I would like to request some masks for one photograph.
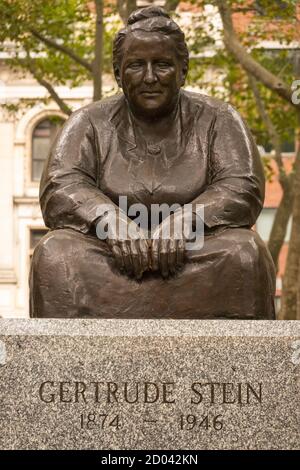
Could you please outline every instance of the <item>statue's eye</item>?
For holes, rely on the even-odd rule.
[[[137,70],[141,68],[142,64],[138,62],[134,62],[129,64],[128,65],[127,67],[133,70]]]
[[[159,68],[165,69],[170,67],[170,64],[166,62],[158,62],[157,65]]]

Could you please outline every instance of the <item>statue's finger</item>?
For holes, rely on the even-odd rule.
[[[121,272],[124,272],[125,268],[123,258],[122,252],[120,248],[115,244],[116,245],[112,246],[111,250],[114,256],[115,261],[118,268]]]
[[[177,245],[177,265],[178,267],[182,267],[184,265],[185,257],[185,243],[184,239],[179,239]]]
[[[154,271],[158,271],[159,269],[159,246],[160,240],[158,239],[154,239],[152,240],[151,251],[151,269]]]
[[[151,255],[151,251],[149,250],[149,246],[147,242],[147,240],[142,239],[138,241],[138,244],[140,256],[140,261],[143,272],[144,272],[150,269],[151,265],[151,261],[149,258]]]
[[[169,242],[168,262],[168,266],[170,273],[174,274],[176,270],[177,260],[177,240],[176,240],[172,238]]]
[[[130,275],[133,274],[133,266],[130,249],[128,245],[128,241],[126,240],[122,241],[121,240],[120,244],[122,251],[123,259],[126,272]]]
[[[139,241],[137,240],[132,240],[130,244],[131,256],[133,269],[135,278],[137,279],[141,279],[143,273],[142,264],[141,266],[140,251],[138,247],[139,243]]]
[[[160,241],[159,252],[159,263],[161,275],[165,278],[168,277],[169,273],[168,258],[168,250],[169,240],[165,239],[164,239]]]

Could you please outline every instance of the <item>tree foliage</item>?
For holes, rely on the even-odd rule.
[[[0,50],[10,53],[6,62],[13,71],[25,74],[29,72],[48,90],[51,96],[66,114],[70,114],[71,110],[55,93],[54,87],[65,85],[71,88],[81,85],[89,81],[95,82],[98,76],[112,71],[111,64],[112,37],[117,29],[122,23],[120,19],[116,18],[117,13],[116,6],[108,2],[103,3],[98,0],[91,2],[80,0],[55,0],[50,3],[37,0],[0,0],[1,19],[0,24]],[[96,4],[101,8],[100,15],[106,19],[104,28],[100,33],[104,38],[98,48],[102,58],[98,69],[94,69],[97,53],[96,45],[97,25]]]

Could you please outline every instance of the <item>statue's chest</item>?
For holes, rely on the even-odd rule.
[[[112,146],[101,171],[99,185],[101,190],[111,198],[117,205],[119,196],[127,196],[129,205],[136,203],[144,203],[148,208],[152,204],[160,204],[164,203],[171,204],[178,203],[182,205],[192,201],[205,187],[207,174],[207,160],[203,150],[192,137],[185,147],[181,149],[171,144],[157,145],[149,145],[146,149],[142,150],[137,147],[129,150],[121,149],[119,143]]]

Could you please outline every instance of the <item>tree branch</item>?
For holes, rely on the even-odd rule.
[[[165,5],[164,7],[166,11],[175,11],[177,7],[180,2],[180,0],[166,0]]]
[[[70,107],[62,100],[56,92],[53,86],[47,81],[39,75],[37,71],[33,61],[27,52],[27,56],[26,60],[28,68],[31,73],[41,86],[42,86],[47,89],[51,97],[57,104],[61,110],[61,111],[67,115],[71,115],[72,111]]]
[[[279,319],[289,320],[300,319],[300,310],[296,311],[300,306],[297,302],[298,287],[297,284],[300,277],[300,195],[300,140],[298,143],[298,148],[294,165],[294,177],[293,192],[294,196],[293,203],[293,219],[292,228],[287,259],[287,266],[285,272],[283,283],[282,303],[280,312],[279,313]],[[300,121],[300,112],[299,114],[299,123]],[[299,134],[299,140],[300,138],[300,132]]]
[[[59,96],[56,92],[52,85],[44,79],[39,77],[35,76],[36,79],[40,84],[41,85],[47,89],[49,93],[52,98],[58,105],[62,112],[68,115],[69,115],[73,114],[71,109]]]
[[[278,168],[279,174],[279,181],[284,190],[285,185],[288,184],[288,178],[284,166],[281,151],[281,142],[275,127],[268,113],[267,112],[259,91],[256,80],[256,79],[248,73],[248,78],[249,84],[254,96],[257,109],[264,125],[268,133],[270,140],[275,152],[275,160]]]
[[[70,48],[66,46],[58,44],[57,42],[49,38],[44,37],[41,33],[37,31],[33,28],[29,28],[29,32],[36,38],[51,48],[55,49],[61,52],[62,52],[71,58],[76,62],[85,68],[90,72],[92,73],[92,64],[91,64],[87,61],[78,55]]]
[[[129,16],[133,11],[137,9],[136,0],[117,0],[117,8],[120,16],[125,25],[126,24],[127,20]]]
[[[94,87],[93,100],[94,101],[100,100],[102,95],[102,79],[103,57],[103,0],[94,0],[96,9],[96,15],[95,38],[94,60],[93,63],[93,83]]]
[[[289,221],[292,214],[293,206],[293,201],[292,178],[290,183],[283,192],[281,200],[277,208],[271,230],[268,242],[268,247],[270,252],[276,268],[276,272],[278,272],[279,264],[279,257],[281,249],[284,243],[287,231]]]
[[[232,16],[232,12],[227,0],[215,0],[223,23],[224,41],[225,46],[228,50],[244,68],[249,73],[271,90],[275,92],[284,99],[291,105],[300,110],[300,105],[292,103],[292,91],[288,85],[284,83],[284,81],[280,79],[265,68],[248,53],[240,42],[233,27]]]
[[[283,190],[283,194],[275,215],[268,243],[268,247],[274,262],[277,273],[278,271],[278,264],[280,252],[285,239],[287,229],[293,206],[293,190],[292,192],[293,179],[287,175],[284,167],[281,150],[281,142],[275,127],[266,109],[257,85],[256,79],[248,73],[248,81],[253,93],[258,111],[264,125],[268,133],[270,141],[275,151],[275,157],[274,159],[277,165],[279,174],[279,181]]]

